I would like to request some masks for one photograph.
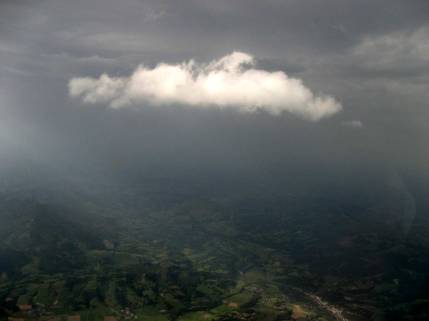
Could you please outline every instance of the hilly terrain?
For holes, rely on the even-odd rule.
[[[218,320],[321,320],[363,321],[368,320],[424,320],[428,319],[429,253],[428,223],[413,215],[425,205],[424,199],[412,198],[396,187],[381,187],[375,195],[360,194],[360,198],[336,200],[319,194],[237,194],[209,196],[182,190],[171,185],[167,189],[150,187],[144,184],[128,189],[117,189],[106,186],[97,195],[74,192],[62,198],[52,200],[3,195],[0,204],[0,216],[3,223],[0,229],[0,304],[2,319],[12,316],[40,320],[78,314],[86,320],[100,320],[108,314],[122,320]]]

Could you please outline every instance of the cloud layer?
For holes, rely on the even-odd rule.
[[[161,63],[152,69],[140,65],[130,77],[114,77],[104,74],[97,78],[84,77],[71,79],[69,83],[69,92],[72,97],[80,97],[84,103],[90,104],[107,103],[113,108],[120,108],[145,102],[157,106],[179,104],[202,108],[233,108],[243,112],[254,112],[258,110],[263,110],[273,115],[278,115],[284,112],[289,112],[309,120],[316,121],[334,114],[342,109],[341,104],[332,97],[325,95],[316,95],[303,84],[302,80],[289,77],[286,73],[279,71],[272,72],[254,68],[255,60],[251,55],[240,52],[233,53],[207,64],[198,64],[192,60],[178,64]]]
[[[355,47],[352,53],[355,57],[358,57],[363,65],[369,69],[405,71],[410,70],[427,70],[427,66],[429,62],[429,26],[410,31],[398,31],[381,35],[373,36],[369,36],[363,39],[361,43]]]

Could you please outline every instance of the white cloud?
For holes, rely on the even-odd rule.
[[[94,56],[80,57],[77,59],[79,62],[91,64],[112,64],[116,62],[116,59],[108,58],[97,55],[92,55]]]
[[[144,21],[157,21],[167,14],[165,10],[163,10],[157,11],[152,8],[147,8],[144,12]]]
[[[309,120],[316,121],[334,114],[342,109],[341,104],[332,97],[324,95],[316,95],[304,85],[300,79],[290,77],[282,71],[272,72],[254,68],[255,60],[251,55],[240,52],[236,52],[206,64],[198,64],[192,60],[178,64],[160,63],[153,69],[140,65],[130,77],[111,77],[105,74],[97,78],[75,78],[69,81],[69,91],[71,96],[81,98],[84,103],[107,103],[114,108],[120,108],[145,102],[158,106],[177,104],[189,105],[199,108],[234,108],[243,112],[254,112],[258,110],[263,110],[273,115],[278,115],[284,112],[289,112]]]
[[[117,78],[112,78],[105,74],[103,74],[97,79],[87,77],[83,78],[74,78],[69,83],[69,94],[74,97],[82,96],[83,102],[92,104],[99,103],[110,103],[114,106],[119,104],[118,103],[124,93],[127,83],[125,79]]]
[[[342,126],[353,128],[356,129],[360,129],[364,127],[363,123],[359,120],[351,120],[349,121],[344,121],[340,124],[342,124]]]

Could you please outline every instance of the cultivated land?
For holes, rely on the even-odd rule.
[[[30,320],[71,320],[72,315],[85,320],[139,320],[143,321],[250,320],[326,320],[356,321],[363,320],[428,320],[429,302],[428,291],[429,261],[427,221],[415,221],[406,237],[397,226],[404,218],[400,215],[382,224],[388,208],[398,208],[402,205],[385,190],[381,202],[340,202],[320,196],[304,195],[239,195],[209,197],[205,195],[183,195],[183,190],[172,188],[149,193],[150,187],[141,186],[130,190],[101,190],[96,196],[73,195],[78,205],[68,198],[39,201],[20,195],[3,195],[0,204],[0,214],[5,225],[1,226],[0,261],[0,319],[12,318]]]

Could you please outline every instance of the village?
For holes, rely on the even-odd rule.
[[[8,317],[7,321],[28,321],[32,320],[55,321],[87,321],[88,318],[77,313],[68,315],[53,315],[53,313],[40,308],[41,307],[33,307],[33,305],[27,304],[19,304],[15,307],[19,310],[11,316]],[[131,312],[129,308],[119,309],[119,313],[122,315],[121,320],[131,320],[136,318],[135,314]],[[99,319],[105,321],[118,321],[118,317],[111,315],[107,315]]]

